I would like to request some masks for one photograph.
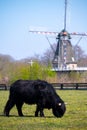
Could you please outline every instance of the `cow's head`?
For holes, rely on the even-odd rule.
[[[52,109],[53,113],[56,117],[62,117],[64,114],[66,110],[66,107],[64,102],[60,102],[56,104],[55,108]]]

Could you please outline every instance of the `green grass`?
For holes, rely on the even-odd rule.
[[[23,112],[25,116],[23,117],[19,117],[17,113],[16,107],[13,108],[10,113],[11,116],[9,117],[5,117],[3,114],[3,110],[6,102],[8,98],[9,92],[7,91],[0,91],[0,130],[86,130],[87,128],[87,90],[59,90],[57,91],[61,98],[66,102],[67,102],[67,109],[65,114],[62,118],[58,118],[54,117],[51,111],[52,110],[44,110],[45,116],[45,118],[38,117],[34,117],[35,105],[28,105],[24,104],[23,108]]]

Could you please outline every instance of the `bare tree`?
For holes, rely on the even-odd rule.
[[[74,55],[76,60],[79,67],[87,67],[87,56],[80,46],[75,46],[73,47],[74,51]]]

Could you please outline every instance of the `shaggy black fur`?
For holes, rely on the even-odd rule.
[[[45,81],[41,80],[17,80],[17,81],[13,83],[10,87],[10,93],[9,98],[4,109],[4,114],[7,116],[9,116],[9,113],[13,106],[16,105],[18,112],[19,116],[23,116],[22,109],[22,107],[24,103],[30,104],[34,104],[38,105],[36,107],[35,116],[38,116],[39,111],[40,112],[40,116],[43,117],[44,115],[44,111],[43,113],[44,108],[51,109],[52,109],[53,114],[57,117],[62,117],[64,114],[66,110],[66,107],[63,100],[59,97],[55,91],[52,85]]]

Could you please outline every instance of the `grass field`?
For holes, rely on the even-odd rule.
[[[3,110],[6,102],[8,98],[9,92],[7,91],[0,91],[0,130],[87,130],[87,90],[59,90],[57,91],[61,98],[66,102],[67,102],[67,109],[65,114],[62,118],[58,118],[54,117],[51,111],[52,110],[46,110],[44,111],[45,115],[45,118],[38,117],[34,117],[35,105],[30,106],[25,104],[24,104],[23,108],[23,112],[25,116],[23,117],[19,117],[17,114],[17,112],[16,107],[13,108],[10,113],[11,116],[9,117],[5,117],[3,114]]]

